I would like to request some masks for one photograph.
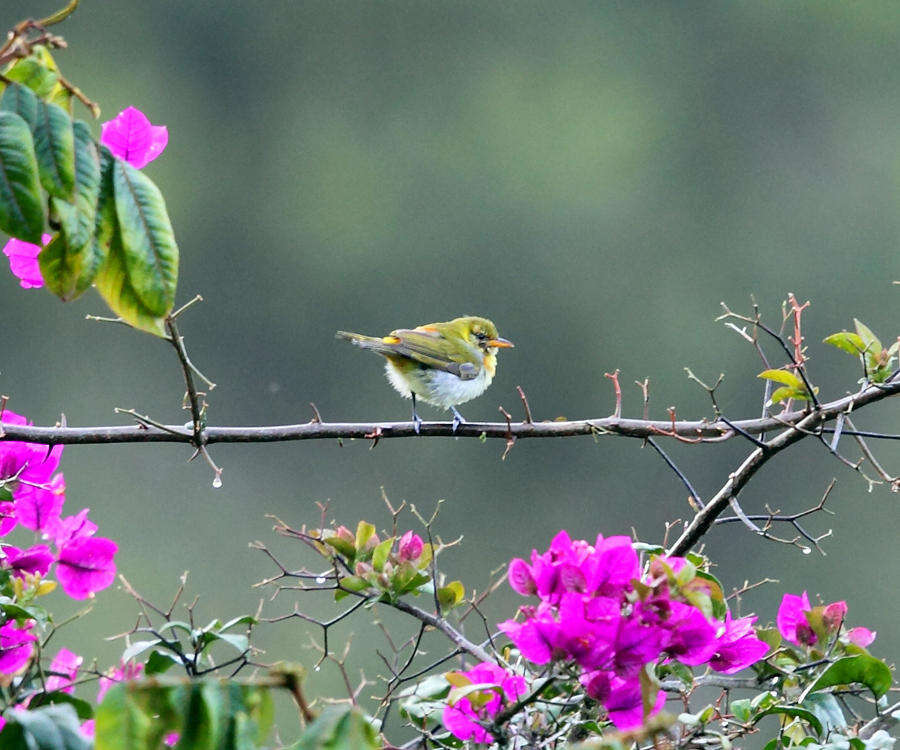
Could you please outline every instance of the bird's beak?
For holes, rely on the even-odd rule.
[[[487,343],[488,347],[505,348],[514,348],[514,344],[510,341],[503,338],[497,337],[499,338],[490,339]]]

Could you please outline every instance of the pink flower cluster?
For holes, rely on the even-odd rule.
[[[583,540],[573,540],[562,530],[544,553],[532,552],[530,564],[520,558],[511,561],[508,576],[511,587],[522,595],[539,597],[539,604],[520,607],[521,621],[507,620],[499,625],[526,659],[538,664],[565,659],[575,662],[581,669],[580,680],[588,695],[604,704],[614,725],[623,730],[640,726],[645,720],[639,672],[648,664],[674,659],[688,666],[708,664],[714,671],[734,673],[762,659],[769,647],[754,634],[755,617],[712,619],[694,604],[710,597],[710,584],[695,575],[693,566],[683,558],[655,557],[642,574],[639,560],[628,536],[598,537],[593,545]],[[655,714],[663,707],[664,695],[658,690],[649,698]]]
[[[0,502],[0,537],[6,536],[18,525],[39,533],[53,545],[39,544],[23,549],[0,542],[0,566],[10,571],[14,577],[24,581],[28,575],[45,576],[55,563],[55,576],[65,593],[74,599],[86,599],[112,583],[116,572],[114,557],[118,548],[112,540],[94,536],[97,526],[87,518],[87,508],[68,518],[61,515],[65,497],[65,481],[62,473],[56,473],[62,451],[62,445],[51,449],[46,445],[14,441],[0,442],[0,485],[10,491],[12,500]],[[8,426],[29,424],[24,417],[7,410],[0,413],[0,424]],[[6,672],[0,657],[0,672]]]
[[[805,591],[801,595],[785,594],[780,605],[776,620],[777,627],[784,639],[797,646],[812,647],[817,643],[822,635],[830,637],[839,632],[847,612],[847,605],[844,600],[813,608]],[[877,633],[859,625],[844,632],[847,641],[861,648],[867,648],[874,640]]]
[[[166,126],[154,126],[141,111],[133,107],[128,107],[115,118],[102,124],[100,142],[109,149],[113,155],[140,169],[160,155],[168,143],[168,132]],[[41,251],[52,240],[53,234],[43,234],[41,247],[15,238],[9,239],[2,252],[8,257],[11,271],[19,280],[22,288],[40,288],[45,284],[40,271],[38,256]]]
[[[483,663],[467,671],[450,673],[447,677],[455,685],[466,688],[469,692],[445,707],[442,716],[442,724],[460,740],[481,743],[491,743],[494,738],[482,725],[497,715],[504,703],[511,703],[526,693],[527,687],[523,677],[510,675],[507,671],[495,664]]]

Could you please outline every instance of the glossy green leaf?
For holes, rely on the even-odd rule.
[[[372,725],[358,708],[339,705],[332,705],[325,708],[317,719],[308,726],[296,743],[290,746],[290,750],[378,750],[382,746]]]
[[[144,675],[149,676],[165,673],[172,667],[181,664],[178,658],[174,654],[167,652],[154,650],[147,659],[144,669]]]
[[[69,115],[58,105],[38,99],[36,120],[33,131],[34,144],[41,184],[49,195],[68,200],[72,199],[75,183],[75,149],[73,124]]]
[[[15,113],[0,111],[0,231],[39,246],[44,227],[44,207],[38,174],[38,167],[31,133],[25,120]]]
[[[100,165],[98,152],[86,123],[77,120],[73,126],[75,141],[75,177],[74,202],[65,202],[58,198],[51,198],[51,212],[60,226],[60,233],[39,257],[42,275],[48,288],[63,300],[68,301],[78,297],[90,286],[106,256],[106,249],[103,244],[94,241],[95,222],[100,185]]]
[[[80,721],[73,706],[68,704],[57,704],[24,711],[6,710],[3,715],[7,723],[0,735],[0,750],[90,750],[92,742],[80,732]]]
[[[76,207],[52,197],[51,205],[60,223],[62,229],[39,255],[38,260],[44,282],[48,289],[64,301],[71,301],[83,293],[90,285],[100,268],[102,261],[99,245],[90,237],[85,245],[74,249],[70,247],[67,232],[78,223]]]
[[[118,220],[124,262],[130,283],[142,304],[149,313],[157,317],[163,317],[171,311],[174,301],[178,275],[179,253],[163,197],[154,183],[144,174],[125,162],[116,158],[113,167],[116,215]]]
[[[858,334],[846,331],[842,331],[830,335],[825,338],[823,342],[855,356],[862,354],[865,349],[865,345]]]
[[[805,386],[803,380],[793,373],[779,369],[768,369],[760,373],[756,377],[766,379],[780,383],[794,389],[805,390]]]
[[[37,120],[38,99],[32,90],[22,85],[15,83],[6,87],[0,100],[0,110],[14,112],[25,120],[30,129],[34,130]]]
[[[126,266],[115,206],[115,193],[113,185],[113,170],[114,158],[106,148],[101,148],[101,177],[95,225],[94,242],[101,246],[96,250],[105,256],[105,260],[101,265],[94,280],[95,287],[116,315],[131,326],[162,337],[166,336],[164,319],[151,313],[142,302],[132,285]]]
[[[832,686],[858,683],[866,686],[872,691],[876,698],[880,698],[890,689],[892,682],[891,671],[884,662],[867,654],[861,654],[853,656],[842,658],[830,665],[806,692],[813,693]]]
[[[840,728],[847,727],[847,722],[840,705],[835,697],[828,693],[812,693],[803,700],[802,707],[813,713],[819,722],[821,727],[819,734],[824,733],[829,734]]]

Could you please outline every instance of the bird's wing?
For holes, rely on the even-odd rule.
[[[475,379],[478,373],[478,366],[463,354],[447,354],[441,351],[435,345],[435,341],[444,338],[440,332],[423,327],[416,329],[397,329],[382,340],[386,348],[393,354],[413,360],[429,367],[445,371],[465,380]]]

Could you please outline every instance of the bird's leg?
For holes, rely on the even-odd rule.
[[[454,406],[449,407],[453,415],[452,432],[455,433],[460,424],[467,422]]]
[[[413,391],[411,395],[412,399],[412,420],[414,423],[414,429],[417,435],[419,434],[422,422],[416,411],[416,396]]]

